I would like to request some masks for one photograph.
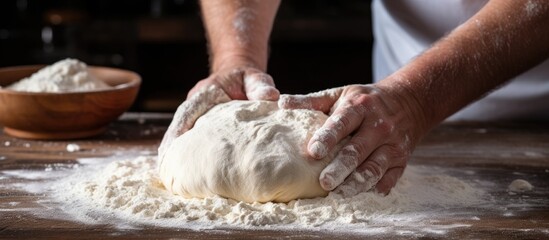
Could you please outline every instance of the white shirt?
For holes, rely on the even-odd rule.
[[[374,32],[374,46],[373,61],[374,81],[379,81],[396,71],[422,52],[429,48],[433,43],[470,18],[486,4],[487,0],[374,0],[372,5]],[[451,120],[482,121],[505,120],[549,120],[549,59],[545,62],[516,77],[506,85],[492,92],[482,99],[469,105],[447,119]]]

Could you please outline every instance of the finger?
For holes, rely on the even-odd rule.
[[[376,186],[386,173],[391,165],[389,154],[391,150],[387,145],[383,145],[375,150],[366,160],[359,165],[355,171],[356,173],[356,178],[360,180],[361,184],[360,185],[359,191],[367,191],[371,189]]]
[[[332,190],[338,186],[360,165],[370,156],[370,158],[375,159],[385,157],[377,150],[372,155],[373,149],[378,145],[373,131],[359,131],[339,152],[334,159],[321,173],[319,179],[322,188],[328,191]],[[369,173],[358,171],[360,173],[369,179],[375,176],[381,176],[376,172],[371,172]],[[375,161],[382,163],[381,159]],[[369,174],[370,176],[365,176]]]
[[[203,92],[208,86],[212,85],[216,85],[220,88],[222,87],[212,81],[212,77],[209,77],[209,78],[201,80],[202,81],[197,82],[193,88],[188,92],[187,97],[186,99],[188,100],[196,94],[202,90]]]
[[[396,184],[398,180],[402,175],[404,171],[404,167],[394,167],[396,168],[391,168],[385,172],[383,176],[375,186],[375,190],[379,193],[381,193],[385,195],[387,195],[390,191]]]
[[[318,92],[305,95],[287,95],[285,94],[281,95],[278,102],[279,108],[286,109],[309,109],[321,111],[327,114],[341,95],[342,94],[344,87],[339,88],[329,89]]]
[[[247,72],[244,78],[244,87],[246,95],[249,100],[268,100],[273,101],[278,100],[280,93],[276,88],[273,80],[271,76],[262,72]]]
[[[356,195],[362,192],[366,192],[373,186],[365,182],[365,179],[363,175],[355,170],[348,176],[344,182],[333,190],[334,192],[343,196],[344,197],[351,197]]]
[[[204,88],[208,88],[208,87],[213,85],[223,90],[230,99],[241,100],[247,99],[243,89],[242,81],[234,79],[241,79],[244,73],[240,70],[235,70],[229,73],[225,77],[221,77],[217,75],[212,75],[205,79],[200,81],[188,92],[187,99],[189,99],[199,92],[204,91]]]
[[[174,115],[173,119],[168,128],[158,149],[160,159],[162,159],[164,153],[174,140],[192,127],[197,119],[216,104],[227,102],[231,100],[224,91],[215,85],[212,85],[203,89],[195,94],[189,99],[185,101],[179,106]]]
[[[339,99],[345,103],[339,104],[338,105],[330,117],[326,121],[323,126],[316,131],[308,143],[308,152],[313,158],[320,159],[324,158],[334,147],[339,142],[344,138],[348,136],[359,127],[364,120],[364,118],[366,111],[364,106],[360,104],[353,105],[349,101]]]

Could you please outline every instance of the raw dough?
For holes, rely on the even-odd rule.
[[[328,194],[321,187],[318,180],[321,171],[331,160],[339,149],[340,144],[322,160],[314,160],[306,155],[306,145],[315,130],[322,126],[327,117],[323,112],[308,110],[293,110],[279,109],[276,102],[260,101],[232,101],[214,107],[197,120],[193,128],[175,140],[161,160],[159,166],[161,180],[169,191],[187,197],[205,198],[217,195],[245,202],[287,202],[294,199],[319,197]]]
[[[508,186],[508,190],[511,192],[521,192],[530,191],[534,188],[533,187],[528,181],[521,179],[517,179],[513,181],[512,181],[510,185]]]

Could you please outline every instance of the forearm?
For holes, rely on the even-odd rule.
[[[409,104],[411,111],[417,112],[416,121],[423,124],[422,128],[427,129],[433,126],[471,102],[479,98],[492,89],[549,57],[549,1],[540,0],[536,1],[511,1],[495,0],[490,2],[474,16],[424,53],[397,72],[379,83],[379,87],[390,89],[413,101]]]
[[[268,42],[273,23],[280,1],[278,0],[266,0],[262,1],[248,0],[201,0],[201,6],[203,18],[207,32],[208,42],[209,40],[211,70],[214,72],[220,69],[244,65],[266,71],[268,50]]]

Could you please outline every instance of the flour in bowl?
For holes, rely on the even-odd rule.
[[[51,65],[41,69],[28,78],[25,78],[8,86],[7,89],[26,92],[48,92],[52,93],[73,92],[78,92],[100,90],[108,89],[112,87],[95,77],[89,72],[86,64],[78,60],[69,58],[57,62]]]

